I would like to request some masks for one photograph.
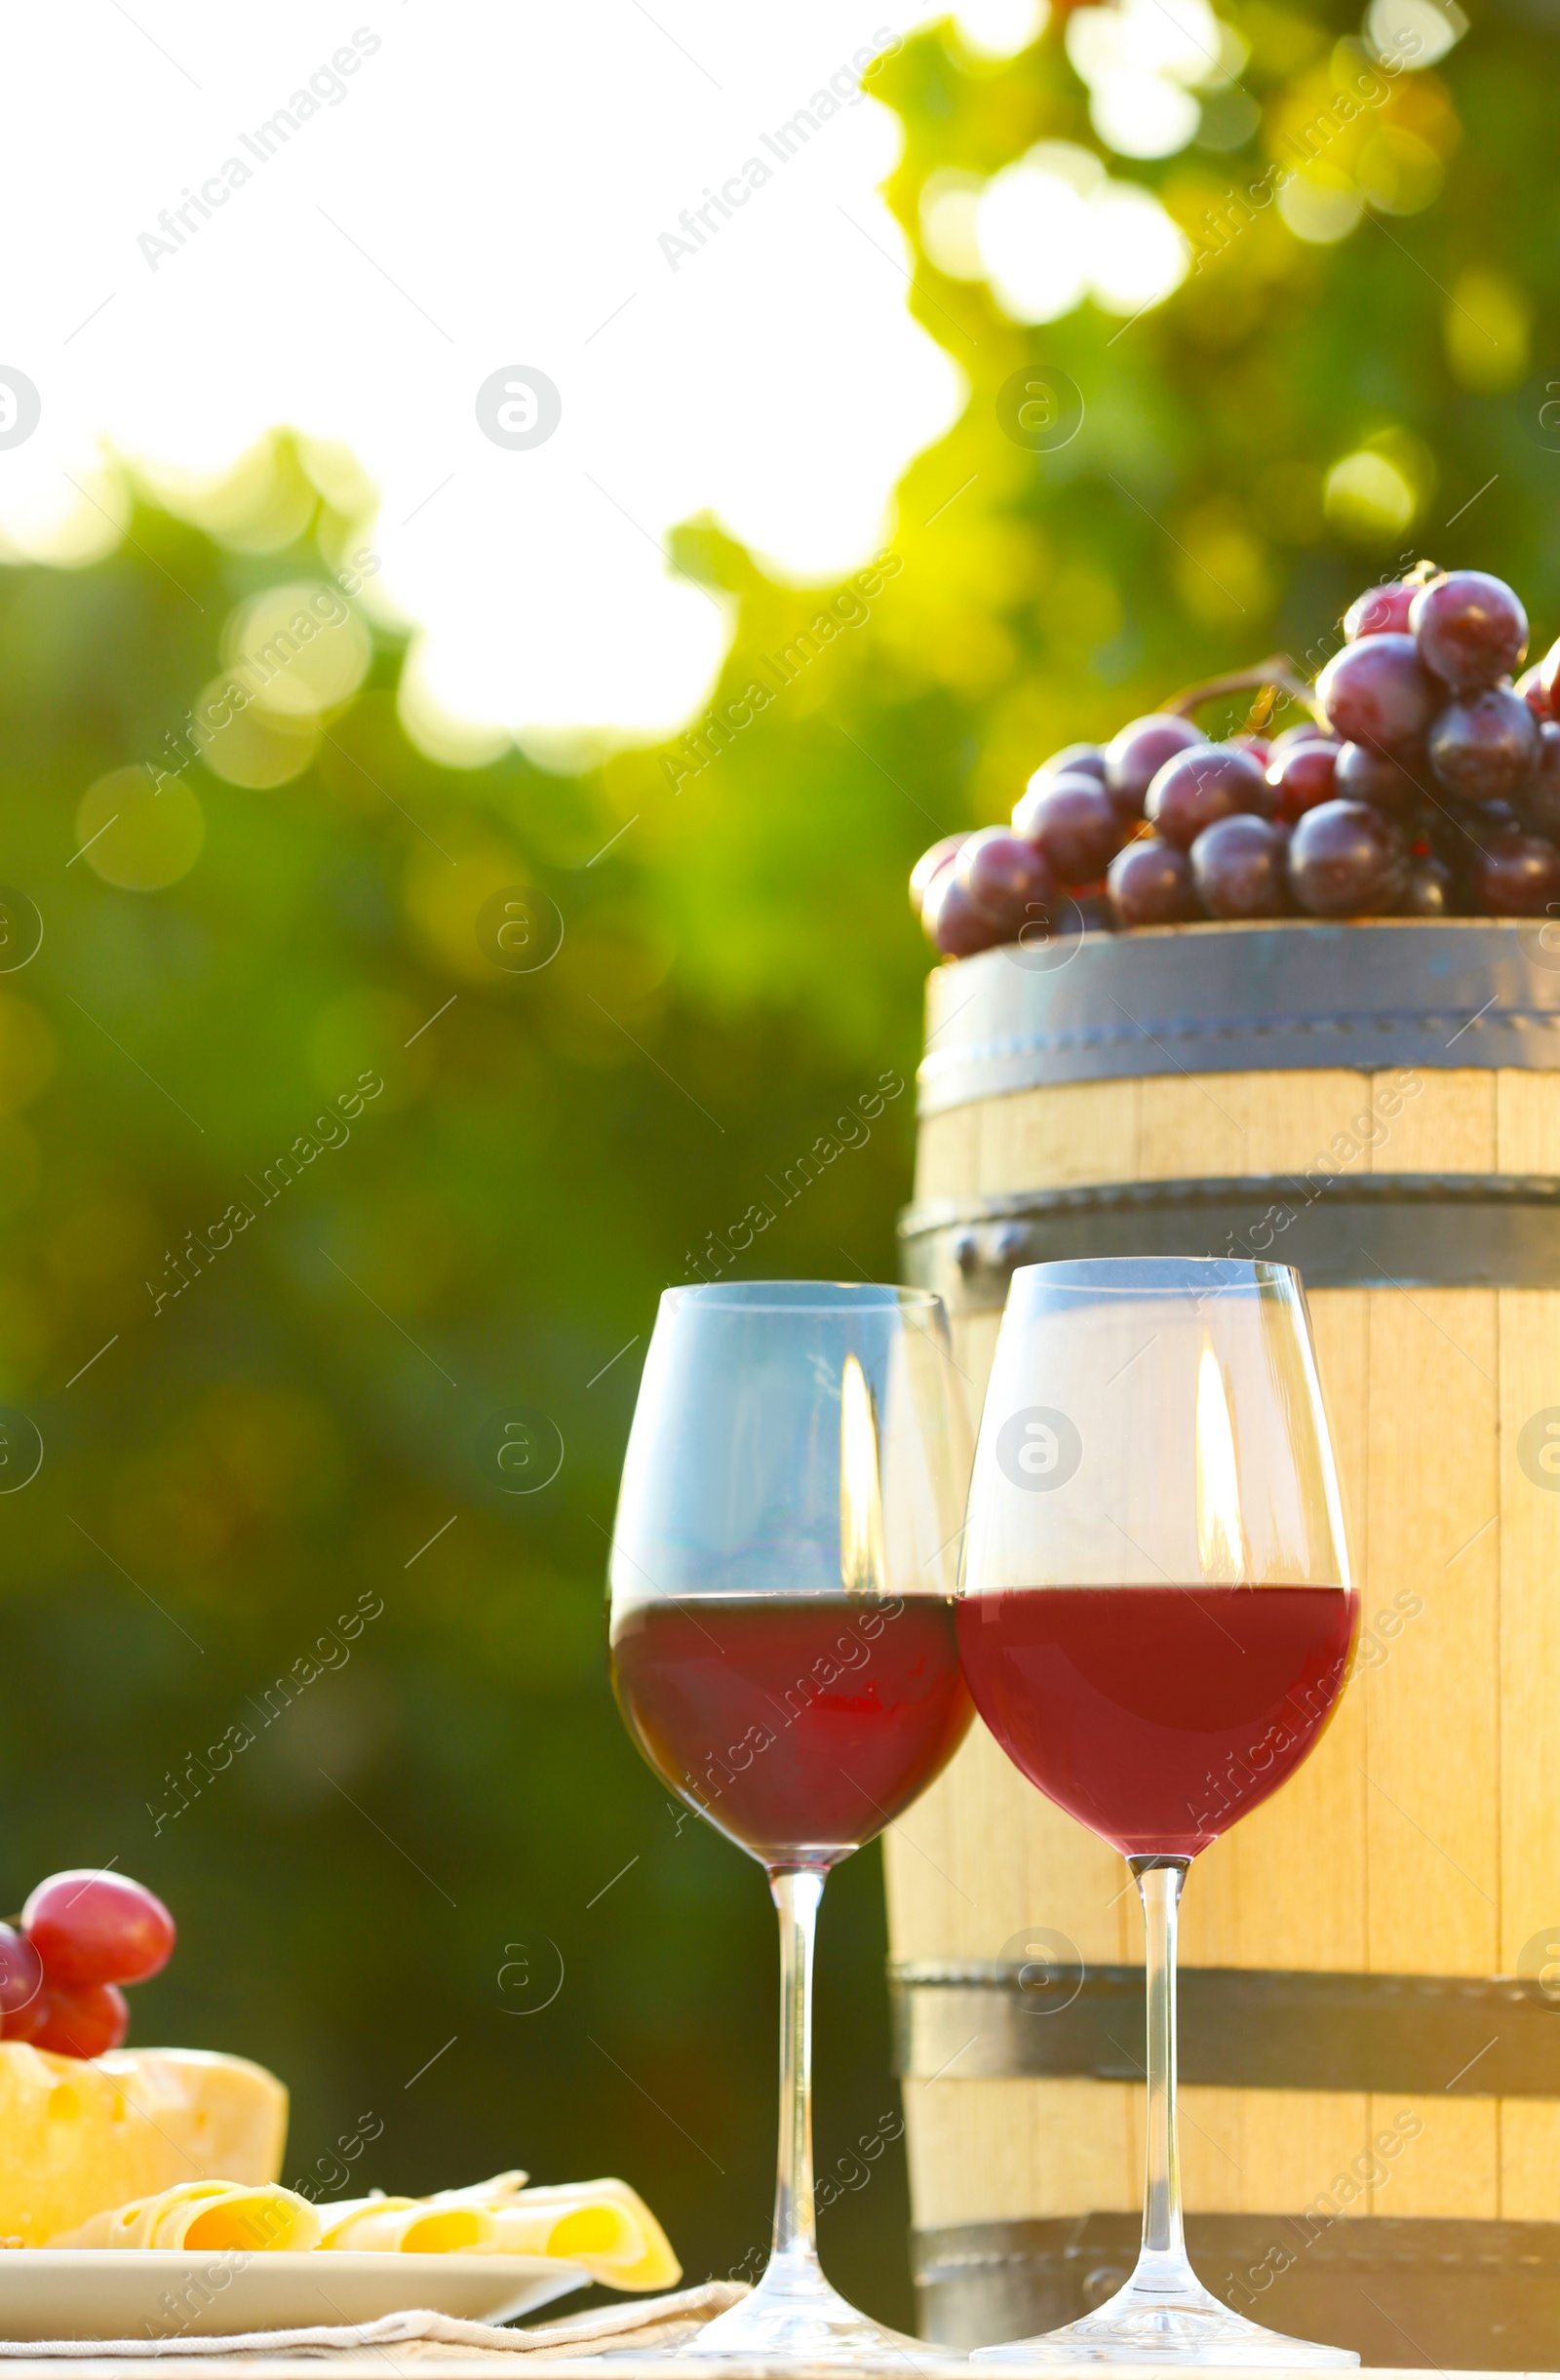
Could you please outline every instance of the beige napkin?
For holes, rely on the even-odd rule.
[[[303,2350],[329,2362],[330,2351],[354,2354],[394,2347],[396,2360],[448,2359],[451,2350],[492,2361],[541,2354],[554,2358],[594,2355],[606,2346],[657,2354],[677,2346],[749,2292],[746,2284],[712,2282],[691,2289],[609,2306],[522,2329],[464,2321],[428,2311],[402,2311],[366,2323],[218,2336],[183,2334],[161,2340],[0,2341],[0,2359],[69,2358],[83,2362],[101,2358],[155,2358],[192,2356],[241,2364]]]

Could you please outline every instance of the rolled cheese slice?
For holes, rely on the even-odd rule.
[[[272,2183],[281,2169],[289,2109],[286,2089],[274,2076],[251,2061],[214,2052],[172,2049],[121,2049],[88,2062],[45,2052],[20,2042],[0,2042],[0,2233],[39,2246],[98,2213],[191,2182],[221,2176],[231,2185]]]
[[[582,2263],[599,2282],[623,2290],[656,2290],[675,2286],[682,2271],[662,2229],[646,2205],[629,2186],[612,2176],[591,2182],[525,2193],[494,2214],[496,2246],[500,2251],[548,2255]]]
[[[524,2176],[508,2173],[484,2183],[419,2200],[381,2197],[332,2204],[325,2208],[324,2248],[405,2253],[451,2252],[529,2254],[577,2262],[607,2285],[627,2290],[667,2288],[681,2279],[681,2268],[659,2224],[636,2193],[617,2178],[533,2190],[519,2188]]]
[[[480,2182],[418,2199],[375,2192],[358,2199],[330,2201],[322,2210],[324,2247],[398,2251],[405,2245],[403,2235],[408,2223],[448,2212],[457,2217],[442,2235],[436,2230],[429,2233],[423,2248],[465,2248],[486,2243],[490,2235],[480,2218],[483,2212],[510,2202],[528,2177],[517,2168]],[[470,2210],[479,2214],[476,2223],[465,2219]]]
[[[302,2197],[276,2184],[249,2186],[214,2179],[180,2185],[92,2217],[85,2224],[51,2241],[52,2247],[144,2248],[254,2252],[312,2249],[319,2244],[322,2227],[317,2209]]]

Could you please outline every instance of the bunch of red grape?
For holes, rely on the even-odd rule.
[[[161,1970],[172,1954],[176,1938],[174,1921],[162,1901],[145,1887],[106,1870],[67,1870],[49,1877],[30,1893],[18,1926],[0,1923],[0,2032],[5,2038],[62,2055],[91,2059],[120,2045],[128,2031],[129,2011],[121,1985],[141,1982]]]
[[[1199,918],[1545,914],[1560,898],[1560,644],[1512,684],[1527,648],[1528,619],[1513,590],[1488,573],[1420,566],[1411,578],[1368,591],[1345,616],[1346,643],[1316,678],[1314,718],[1268,739],[1248,733],[1210,743],[1189,717],[1167,711],[1130,722],[1108,746],[1072,745],[1042,763],[1015,807],[1011,826],[946,838],[923,855],[911,878],[912,899],[935,947],[948,957],[1075,928],[1160,925]]]

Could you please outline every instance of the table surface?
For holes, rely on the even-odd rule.
[[[515,2370],[528,2380],[583,2380],[584,2375],[610,2375],[610,2380],[689,2380],[688,2362],[677,2358],[627,2355],[558,2357],[498,2349],[453,2349],[426,2343],[399,2341],[375,2350],[267,2354],[93,2357],[85,2348],[80,2358],[7,2356],[0,2360],[1,2380],[171,2380],[173,2372],[191,2380],[232,2380],[239,2371],[253,2371],[265,2380],[322,2380],[326,2373],[347,2380],[383,2380],[415,2364],[417,2380],[451,2380],[497,2367]],[[782,2363],[736,2358],[711,2362],[711,2380],[838,2380],[840,2365]],[[916,2364],[918,2380],[971,2380],[972,2365],[960,2359]],[[1423,2371],[1364,2366],[1355,2380],[1425,2380]],[[1053,2366],[1046,2380],[1100,2380],[1099,2365]],[[1271,2370],[1231,2366],[1219,2380],[1275,2380]],[[1467,2380],[1525,2380],[1521,2374],[1468,2374]],[[1143,2366],[1145,2372],[1176,2373],[1185,2380],[1185,2366]],[[1526,2380],[1560,2380],[1560,2374],[1532,2374]]]

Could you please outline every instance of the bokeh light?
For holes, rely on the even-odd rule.
[[[1422,71],[1436,64],[1465,33],[1468,20],[1455,0],[1371,0],[1366,19],[1366,29],[1377,55],[1410,71]]]
[[[1191,93],[1197,85],[1228,80],[1225,30],[1206,0],[1112,0],[1112,5],[1075,7],[1067,26],[1067,56],[1089,90],[1091,121],[1104,143],[1122,156],[1147,159],[1171,155],[1187,146],[1198,129],[1200,110]],[[1230,30],[1235,62],[1244,56],[1244,46]]]
[[[307,718],[345,703],[361,684],[371,660],[371,640],[364,622],[338,589],[316,581],[271,586],[233,612],[223,629],[223,657],[243,690],[261,710],[292,718]]]
[[[303,773],[315,758],[321,742],[321,723],[315,712],[289,713],[235,699],[234,679],[229,673],[206,684],[193,707],[194,731],[190,739],[204,768],[231,785],[257,790],[285,785]]]
[[[952,13],[957,40],[966,53],[981,60],[1006,60],[1031,46],[1044,29],[1050,16],[1050,0],[966,0]]]
[[[1401,534],[1412,524],[1417,508],[1415,491],[1404,472],[1386,454],[1364,449],[1341,459],[1326,476],[1325,504],[1329,520],[1346,535],[1368,543]]]
[[[1058,319],[1091,296],[1108,312],[1130,315],[1165,299],[1184,279],[1191,261],[1189,242],[1154,194],[1140,185],[1111,178],[1098,156],[1075,143],[1046,140],[995,175],[979,197],[975,217],[976,235],[994,297],[1014,321],[1038,324]]]
[[[165,775],[159,783],[143,765],[113,770],[96,781],[82,797],[74,818],[80,857],[103,881],[125,891],[146,892],[164,889],[189,874],[205,842],[206,823],[200,801],[188,783]]]

